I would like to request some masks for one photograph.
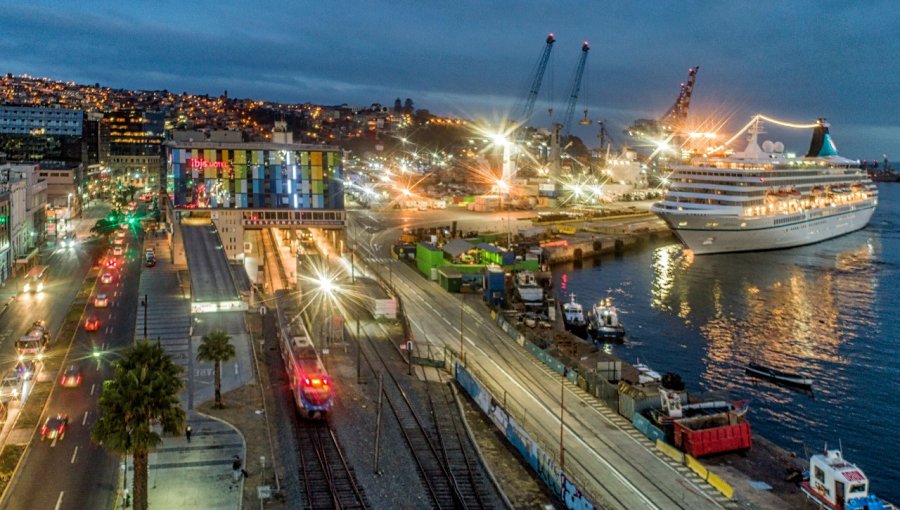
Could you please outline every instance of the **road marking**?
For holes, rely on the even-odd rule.
[[[110,327],[108,326],[105,330],[106,335],[107,334],[110,333]]]
[[[75,463],[78,451],[79,446],[76,446],[72,455],[70,463],[74,464]]]
[[[61,491],[59,495],[59,497],[57,503],[55,507],[55,510],[59,510],[61,508],[62,504],[63,497],[64,495],[64,491]]]
[[[85,411],[83,420],[82,424],[83,426],[87,424],[86,423],[88,416],[88,411]],[[91,392],[93,395],[93,385],[92,388],[92,392]],[[77,447],[76,448],[77,450]]]
[[[115,291],[114,293],[114,297],[117,297],[118,295],[118,291]]]
[[[90,395],[94,395],[96,385],[94,384],[92,384],[91,391],[90,390]]]

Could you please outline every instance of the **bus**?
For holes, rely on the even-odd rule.
[[[25,277],[24,292],[43,292],[47,275],[47,266],[36,266],[30,270]]]

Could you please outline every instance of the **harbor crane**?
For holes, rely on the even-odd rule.
[[[688,75],[688,80],[680,85],[680,93],[674,104],[669,109],[658,121],[662,130],[674,133],[682,133],[685,129],[685,124],[689,110],[693,90],[699,66],[689,68]]]
[[[581,86],[582,79],[585,69],[587,56],[590,49],[589,43],[586,40],[581,47],[581,55],[577,66],[575,72],[566,110],[563,119],[563,124],[566,136],[570,134],[576,105]],[[585,118],[587,117],[587,113],[585,109]]]
[[[549,33],[545,42],[545,46],[539,58],[534,70],[528,94],[521,114],[520,120],[522,128],[531,118],[547,67],[552,48],[556,41],[553,33]]]

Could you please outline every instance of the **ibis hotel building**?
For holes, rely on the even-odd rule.
[[[249,245],[255,236],[245,236],[245,231],[270,227],[293,229],[304,228],[343,229],[345,218],[340,148],[336,147],[293,143],[290,134],[276,129],[272,142],[243,142],[239,132],[213,132],[208,135],[197,132],[173,132],[173,139],[165,142],[167,212],[170,229],[187,217],[209,218],[217,227],[229,259],[237,259],[254,248]],[[175,259],[180,259],[176,248]]]

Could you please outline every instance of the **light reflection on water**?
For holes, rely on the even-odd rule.
[[[734,398],[751,398],[751,418],[754,430],[803,456],[805,448],[817,452],[826,441],[833,444],[842,439],[847,457],[857,462],[872,478],[875,492],[900,502],[900,447],[894,425],[900,418],[900,403],[893,395],[900,370],[900,328],[895,314],[900,304],[900,227],[894,219],[900,212],[900,189],[882,189],[882,199],[869,228],[817,245],[779,251],[695,257],[679,245],[669,244],[614,258],[605,258],[578,271],[563,267],[556,275],[566,274],[566,292],[575,292],[586,307],[614,290],[614,303],[621,310],[630,341],[613,349],[625,360],[633,362],[638,357],[660,372],[678,371],[693,391],[728,389]],[[810,374],[815,380],[814,397],[751,378],[744,373],[743,366],[752,360],[778,368]]]

